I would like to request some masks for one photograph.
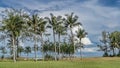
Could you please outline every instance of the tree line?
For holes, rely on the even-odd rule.
[[[111,32],[103,31],[102,34],[102,39],[100,40],[101,42],[102,43],[97,46],[100,47],[100,51],[103,51],[104,52],[103,56],[105,57],[109,57],[120,56],[120,31],[116,31],[109,33]]]
[[[6,9],[6,10],[1,13],[3,13],[2,18],[2,20],[0,26],[1,35],[0,40],[3,41],[4,41],[4,43],[7,43],[7,47],[3,44],[2,44],[1,48],[0,48],[3,54],[7,54],[6,53],[5,49],[8,48],[11,56],[14,62],[16,62],[16,60],[19,56],[20,57],[21,52],[25,52],[27,55],[28,56],[33,50],[34,52],[34,57],[36,62],[37,60],[37,52],[40,50],[42,53],[43,59],[44,61],[45,57],[49,58],[52,56],[54,60],[60,59],[61,57],[59,56],[66,57],[75,57],[75,53],[76,49],[80,48],[80,50],[83,46],[81,39],[85,37],[87,34],[84,29],[78,28],[77,34],[76,37],[81,41],[78,41],[79,45],[77,46],[75,45],[74,41],[74,36],[75,36],[72,30],[75,26],[82,26],[82,22],[81,24],[78,20],[79,19],[77,15],[74,15],[74,13],[69,14],[65,14],[65,17],[58,15],[60,16],[55,16],[54,14],[50,13],[50,17],[40,17],[39,13],[31,13],[29,14],[24,11],[20,9]],[[19,45],[20,40],[25,41],[29,41],[34,44],[33,46],[29,46],[23,47]],[[52,38],[50,39],[49,38],[52,34]],[[82,53],[80,51],[81,57],[82,57]],[[4,57],[4,56],[5,55],[1,56]],[[53,38],[53,41],[50,40],[52,40]],[[47,33],[48,32],[50,33]],[[8,41],[5,41],[6,40]],[[38,46],[39,45],[41,46]]]

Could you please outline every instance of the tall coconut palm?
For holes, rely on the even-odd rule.
[[[82,61],[82,53],[81,49],[83,46],[82,45],[82,41],[81,43],[82,38],[84,38],[85,37],[87,33],[86,34],[85,30],[81,29],[78,29],[77,34],[78,39],[79,38],[80,49],[80,53],[81,59]]]
[[[43,44],[44,46],[43,34],[46,30],[47,25],[46,27],[47,23],[44,19],[45,18],[39,18],[37,29],[37,34],[40,35],[41,46],[42,48],[41,47],[43,53]],[[44,54],[43,56],[43,61],[44,59]]]
[[[61,36],[62,35],[66,35],[67,33],[66,34],[66,29],[63,23],[63,21],[61,24],[57,25],[56,32],[58,35],[58,43],[59,47],[58,51],[59,59],[60,57],[61,50],[60,46],[61,40],[60,42]]]
[[[38,26],[37,28],[39,19],[38,14],[34,14],[30,17],[27,18],[29,19],[27,23],[28,23],[29,28],[28,29],[29,33],[33,34],[34,43],[34,47],[35,57],[35,61],[37,61],[37,30]]]
[[[55,47],[54,51],[55,49],[55,60],[57,60],[57,56],[56,51],[57,53],[56,40],[55,35],[56,31],[55,33],[58,23],[59,25],[59,22],[60,16],[56,16],[58,17],[54,16],[51,12],[50,15],[51,17],[50,18],[46,17],[46,18],[48,21],[50,25],[51,27],[52,25],[53,35],[53,39]]]
[[[1,26],[1,30],[5,30],[3,31],[6,32],[6,33],[11,35],[12,39],[13,51],[13,59],[15,63],[16,61],[16,48],[15,41],[16,43],[15,39],[16,41],[16,37],[20,36],[20,35],[24,22],[23,18],[19,15],[18,11],[14,9],[11,9],[6,11],[7,14],[5,18],[3,18],[2,23],[4,25]]]
[[[79,21],[78,23],[78,16],[76,15],[74,15],[74,13],[69,14],[71,15],[67,14],[65,15],[66,17],[66,27],[69,27],[70,28],[71,38],[72,45],[74,46],[74,54],[75,52],[75,48],[74,39],[73,41],[74,35],[72,29],[73,27],[79,24],[82,25]],[[74,56],[75,58],[75,53]]]

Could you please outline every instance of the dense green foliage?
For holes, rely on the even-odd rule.
[[[114,57],[115,56],[120,56],[120,32],[118,31],[116,31],[109,33],[105,31],[103,31],[102,34],[102,39],[100,41],[104,44],[100,45],[99,44],[100,49],[104,52],[103,56],[105,57],[110,56]]]
[[[8,47],[10,52],[7,53],[10,53],[10,57],[12,57],[15,63],[16,61],[16,59],[20,57],[22,52],[25,52],[27,55],[32,52],[33,49],[34,53],[34,57],[37,62],[37,52],[40,51],[43,53],[42,56],[43,60],[45,56],[51,56],[56,60],[60,58],[60,56],[63,57],[70,57],[74,56],[75,57],[74,55],[77,49],[75,44],[74,43],[75,39],[74,41],[75,34],[74,36],[72,29],[76,26],[82,26],[80,22],[78,22],[78,16],[73,13],[69,14],[67,14],[63,17],[64,16],[55,16],[54,14],[50,13],[50,17],[46,17],[44,18],[39,15],[39,13],[32,13],[28,14],[22,10],[12,9],[8,9],[2,13],[6,13],[5,14],[5,15],[3,14],[3,18],[1,22],[0,30],[3,35],[1,35],[0,40],[3,41],[6,39],[8,40],[3,43],[8,43]],[[29,43],[33,43],[33,45],[29,45],[29,48],[23,47],[20,45],[20,41],[29,42]],[[47,31],[50,37],[52,37],[52,39],[46,39]],[[84,34],[81,38],[79,37],[78,39],[84,38],[85,37]],[[77,34],[80,36],[83,34]],[[67,39],[63,41],[62,39]],[[4,46],[7,48],[5,44]],[[49,32],[48,30],[49,27]],[[58,35],[57,37],[55,36]],[[4,56],[4,53],[3,54]]]

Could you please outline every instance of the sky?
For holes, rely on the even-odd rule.
[[[48,14],[52,13],[56,15],[60,15],[64,16],[66,14],[71,14],[69,13],[74,12],[75,15],[79,16],[79,20],[77,20],[83,24],[83,28],[85,29],[88,34],[88,38],[93,42],[91,43],[101,42],[99,41],[101,37],[101,32],[104,30],[110,32],[116,31],[120,31],[120,0],[0,0],[0,11],[2,11],[7,8],[9,8],[24,9],[27,11],[32,13],[31,10],[34,10],[36,12],[40,12],[40,15],[44,17],[47,16],[51,16]]]

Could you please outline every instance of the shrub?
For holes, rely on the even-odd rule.
[[[45,60],[54,60],[54,57],[48,54],[47,53],[44,57]]]

